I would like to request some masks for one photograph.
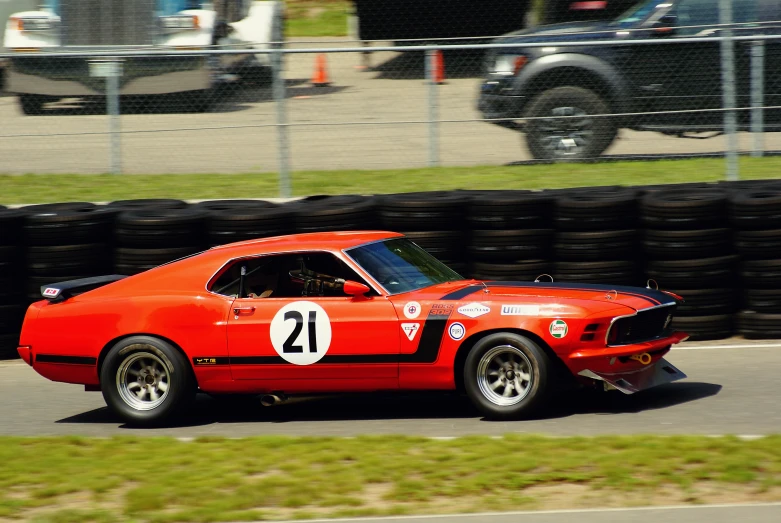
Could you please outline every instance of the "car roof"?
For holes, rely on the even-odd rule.
[[[215,251],[232,258],[256,254],[269,253],[289,252],[305,250],[343,250],[378,241],[404,236],[400,233],[385,231],[342,231],[338,232],[328,232],[306,233],[272,237],[256,239],[213,247],[210,251]]]

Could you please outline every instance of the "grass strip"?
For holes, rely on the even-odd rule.
[[[291,175],[294,195],[331,194],[379,194],[393,192],[464,189],[534,189],[613,185],[639,185],[696,182],[714,182],[724,180],[724,161],[719,159],[692,159],[667,161],[515,166],[491,166],[377,170],[298,171]],[[42,203],[81,200],[100,201],[133,198],[217,199],[222,198],[266,198],[279,196],[278,173],[247,173],[243,174],[196,174],[108,175],[48,174],[0,175],[0,204]],[[741,158],[741,179],[762,179],[781,178],[781,157]]]
[[[441,513],[595,506],[622,506],[681,503],[780,500],[781,496],[781,435],[747,441],[732,437],[679,436],[612,436],[589,438],[552,438],[514,435],[501,438],[467,437],[447,441],[399,436],[375,436],[350,439],[267,437],[239,439],[203,438],[188,442],[168,438],[118,437],[103,440],[75,437],[37,438],[0,438],[0,518],[40,521],[138,521],[142,522],[215,521]]]
[[[306,37],[347,36],[347,18],[351,8],[351,2],[347,0],[286,0],[286,23],[285,32],[287,37]]]

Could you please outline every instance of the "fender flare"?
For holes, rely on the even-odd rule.
[[[581,69],[596,76],[608,87],[610,94],[610,101],[614,112],[627,112],[629,101],[629,88],[625,79],[615,68],[607,62],[594,56],[576,53],[560,53],[542,57],[532,61],[522,70],[515,82],[516,93],[522,95],[532,95],[529,91],[531,85],[542,76],[561,68],[574,68]]]

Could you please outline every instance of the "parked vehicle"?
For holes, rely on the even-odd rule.
[[[702,132],[723,132],[720,42],[675,42],[688,37],[719,35],[719,3],[712,0],[649,0],[634,7],[613,21],[572,23],[545,26],[529,31],[522,31],[501,39],[501,43],[517,43],[517,47],[496,50],[487,57],[486,77],[480,88],[478,107],[483,117],[498,125],[525,132],[526,143],[532,155],[540,159],[581,159],[597,157],[609,147],[621,128],[657,132],[683,137]],[[735,30],[741,35],[778,34],[779,26],[769,23],[781,20],[781,3],[777,0],[733,0]],[[735,42],[738,108],[750,106],[751,82],[751,42]],[[777,41],[768,41],[766,47],[765,104],[773,108],[781,98],[781,85],[775,72],[781,64],[781,47]],[[606,41],[623,42],[627,45],[593,45],[528,47],[529,43]],[[765,131],[781,130],[781,111],[768,109],[765,113]],[[745,131],[749,126],[749,111],[740,111],[739,128]],[[632,44],[638,40],[650,40],[656,43]]]
[[[11,52],[7,74],[7,91],[17,94],[24,114],[39,114],[45,102],[65,97],[85,97],[105,94],[106,73],[105,59],[57,56],[64,51],[116,51],[155,49],[186,51],[201,50],[214,46],[263,50],[282,38],[282,3],[274,1],[224,0],[205,2],[194,0],[46,0],[40,9],[13,13],[9,19],[3,45]],[[222,56],[216,62],[206,55],[191,55],[121,58],[120,93],[131,95],[177,93],[188,93],[180,99],[192,109],[201,110],[207,108],[211,97],[209,91],[221,73],[246,66],[268,67],[271,63],[265,54]]]
[[[599,1],[591,0],[546,0],[543,7],[542,22],[548,24],[590,20],[602,20],[614,18],[640,2],[640,0],[603,0]]]

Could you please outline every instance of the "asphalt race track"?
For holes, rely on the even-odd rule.
[[[453,437],[471,434],[498,435],[510,433],[533,433],[559,436],[613,434],[732,434],[747,436],[781,433],[781,402],[779,396],[778,371],[781,366],[781,343],[733,339],[720,342],[690,343],[672,351],[667,359],[688,374],[688,379],[634,395],[588,393],[557,401],[545,415],[533,420],[510,422],[493,422],[482,419],[464,397],[447,394],[369,394],[310,399],[298,398],[274,407],[262,407],[257,399],[238,403],[218,402],[204,395],[200,397],[195,411],[178,426],[158,429],[135,429],[126,426],[108,411],[100,393],[84,392],[81,386],[53,383],[39,376],[27,365],[18,361],[0,362],[0,434],[30,436],[64,434],[99,436],[120,435],[169,435],[186,438],[206,435],[236,437],[270,434],[295,435],[351,436],[361,434],[402,434],[435,437]]]

